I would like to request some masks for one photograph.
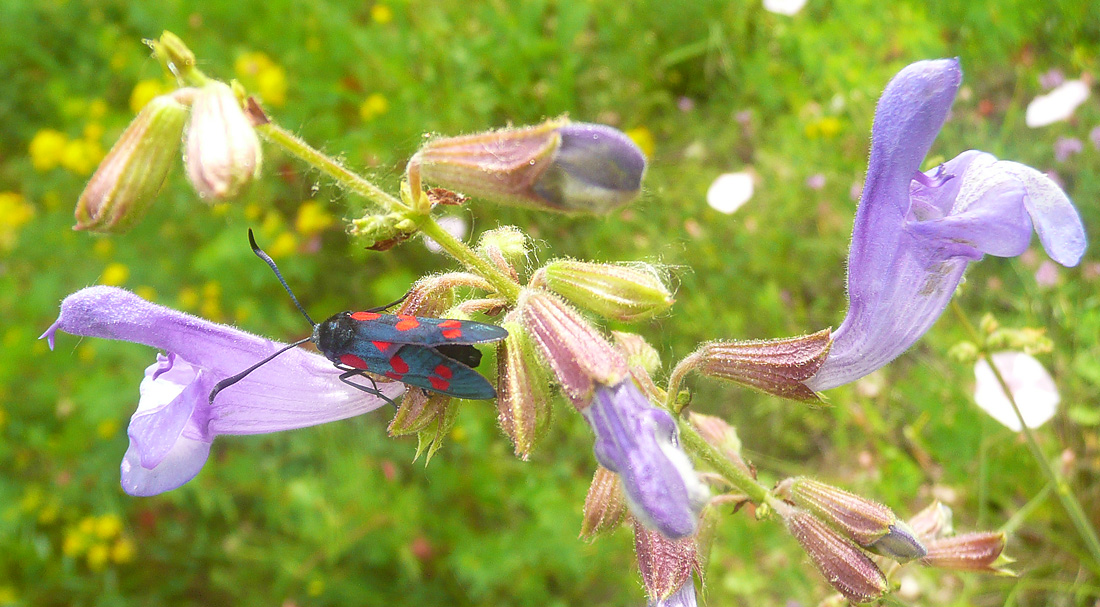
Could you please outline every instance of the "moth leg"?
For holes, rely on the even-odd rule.
[[[345,370],[342,368],[345,372],[338,377],[343,383],[362,391],[379,397],[398,410],[398,406],[395,402],[380,391],[374,379],[367,375],[360,369],[349,369]],[[364,386],[351,381],[349,378],[359,376],[365,378],[371,383],[371,387]]]

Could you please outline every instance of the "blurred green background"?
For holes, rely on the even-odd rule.
[[[588,429],[564,402],[558,403],[554,429],[528,463],[515,460],[490,403],[467,403],[446,446],[428,466],[412,461],[416,440],[386,438],[387,413],[276,435],[220,438],[202,474],[178,490],[153,498],[130,498],[119,489],[118,470],[142,372],[155,354],[144,346],[61,335],[53,354],[36,337],[54,320],[60,298],[91,283],[118,284],[170,306],[280,339],[300,338],[308,329],[270,274],[248,251],[244,229],[255,226],[314,317],[391,301],[423,274],[453,267],[415,240],[384,254],[365,251],[346,240],[339,219],[359,215],[363,204],[269,147],[262,181],[237,203],[209,207],[176,170],[146,219],[129,234],[109,238],[71,231],[73,207],[86,179],[142,101],[172,86],[140,41],[171,29],[192,47],[208,75],[240,81],[260,95],[275,119],[395,192],[405,162],[427,133],[458,134],[562,115],[619,126],[641,143],[652,158],[643,199],[606,219],[561,218],[474,202],[460,214],[478,231],[515,223],[536,237],[538,258],[645,259],[669,265],[679,289],[673,313],[632,329],[652,340],[670,367],[703,339],[783,337],[838,325],[845,311],[844,264],[876,97],[892,74],[914,59],[959,56],[965,84],[928,165],[972,147],[1057,173],[1093,235],[1100,234],[1100,154],[1087,135],[1100,121],[1100,104],[1093,96],[1068,121],[1035,130],[1024,126],[1024,110],[1052,68],[1071,78],[1098,73],[1100,10],[1081,0],[991,0],[967,2],[812,1],[793,18],[766,12],[758,2],[698,1],[693,3],[384,1],[247,0],[239,2],[0,0],[0,540],[0,605],[641,605],[644,600],[626,529],[589,545],[577,539],[582,502],[595,463]],[[1091,562],[1056,499],[1037,496],[1045,485],[1022,442],[972,404],[973,371],[945,354],[965,333],[949,313],[915,348],[868,381],[829,392],[829,406],[812,408],[697,379],[689,380],[696,408],[734,422],[764,481],[805,472],[887,503],[905,517],[938,496],[954,508],[958,529],[997,528],[1021,512],[1008,546],[1020,578],[944,574],[909,566],[901,603],[948,605],[1092,605],[1100,593],[1100,564]],[[990,311],[1005,325],[1046,329],[1055,353],[1041,357],[1063,393],[1060,414],[1038,432],[1046,453],[1064,467],[1094,523],[1100,522],[1100,308],[1098,255],[1040,285],[1034,275],[1046,258],[1037,243],[1019,260],[988,259],[972,268],[960,299],[973,320]],[[781,526],[726,512],[707,571],[705,597],[711,605],[814,605],[830,591]],[[740,212],[724,216],[706,206],[705,191],[719,173],[753,171],[757,192]],[[1059,162],[1052,145],[1061,136],[1081,139],[1084,151]]]

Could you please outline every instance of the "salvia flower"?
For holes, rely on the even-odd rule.
[[[783,495],[796,505],[809,511],[863,548],[900,562],[905,562],[925,556],[926,550],[914,532],[887,507],[852,493],[806,477],[797,477],[783,481],[777,489],[777,493]]]
[[[782,515],[789,531],[801,545],[814,564],[832,587],[853,603],[867,602],[882,596],[888,588],[886,577],[873,561],[857,546],[808,511],[800,508],[788,508]]]
[[[627,322],[635,322],[651,318],[667,310],[673,303],[672,295],[656,267],[645,263],[627,264],[597,263],[560,259],[551,261],[544,266],[533,280],[534,284],[545,284],[546,288],[561,295],[570,301],[605,318]]]
[[[63,300],[59,318],[44,334],[52,347],[57,329],[75,335],[132,341],[167,351],[146,369],[140,388],[140,400],[127,431],[131,442],[121,465],[122,487],[130,495],[155,495],[181,486],[199,473],[207,458],[214,437],[223,434],[260,434],[305,427],[352,417],[386,405],[384,400],[351,387],[338,380],[339,371],[324,357],[299,349],[291,349],[219,393],[212,404],[209,395],[217,382],[238,373],[279,349],[284,345],[228,326],[212,323],[147,301],[124,289],[97,285],[77,292]],[[378,389],[392,400],[405,389],[398,383],[379,383]]]
[[[646,165],[645,156],[635,143],[622,132],[604,125],[579,123],[557,118],[536,126],[500,130],[479,134],[433,140],[424,145],[410,161],[408,171],[410,183],[418,184],[421,177],[431,183],[493,201],[544,210],[603,214],[632,201],[638,196]]]
[[[624,493],[633,515],[645,524],[674,539],[692,535],[696,529],[700,512],[708,500],[710,492],[698,479],[687,456],[679,447],[677,427],[670,413],[650,405],[630,378],[614,386],[599,385],[591,404],[581,411],[596,435],[594,450],[600,465],[620,475]]]
[[[876,370],[900,355],[927,331],[946,307],[967,265],[987,254],[1005,257],[1021,255],[1028,246],[1033,228],[1050,257],[1064,266],[1077,265],[1087,245],[1080,217],[1063,191],[1047,176],[1029,167],[976,151],[969,151],[924,174],[918,170],[946,116],[962,79],[957,59],[920,61],[903,69],[886,87],[876,110],[868,172],[854,224],[848,267],[849,310],[843,323],[833,335],[833,345],[825,364],[807,384],[812,390],[822,390],[853,381]]]
[[[153,202],[169,171],[177,160],[181,136],[187,120],[189,99],[194,89],[181,89],[171,94],[159,96],[149,102],[127,128],[102,161],[79,198],[75,211],[76,224],[73,229],[117,233],[129,229],[143,216]]]
[[[195,96],[190,124],[187,132],[185,160],[188,178],[200,195],[211,202],[235,198],[260,172],[262,152],[259,140],[233,89],[225,83],[213,81],[200,88]]]
[[[832,340],[829,329],[808,335],[781,339],[706,343],[685,360],[686,364],[696,366],[698,372],[708,376],[727,380],[764,393],[790,399],[811,402],[820,401],[819,396],[805,384],[824,364],[832,346]]]
[[[686,586],[693,586],[692,573],[700,567],[695,538],[690,536],[678,539],[670,539],[655,531],[647,528],[635,519],[634,525],[635,551],[640,572],[651,604],[663,605],[676,604],[668,602],[671,597],[682,590]]]

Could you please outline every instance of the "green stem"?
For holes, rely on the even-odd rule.
[[[429,215],[414,217],[424,235],[431,238],[445,251],[472,271],[489,281],[500,295],[515,303],[520,293],[520,286],[507,275],[491,263],[477,254],[465,244],[446,231]]]
[[[691,425],[686,419],[679,418],[680,438],[686,450],[694,454],[697,458],[706,463],[755,503],[762,504],[769,502],[770,493],[747,473],[731,463],[720,451],[708,443]]]
[[[402,202],[359,175],[351,171],[334,159],[321,152],[287,130],[273,123],[255,127],[267,140],[281,147],[304,162],[330,176],[347,189],[371,201],[389,212],[400,212],[409,210]]]
[[[986,361],[1011,405],[1021,426],[1022,431],[1033,457],[1038,463],[1043,474],[1054,489],[1077,531],[1085,543],[1096,562],[1100,565],[1100,539],[1068,483],[1050,463],[1044,454],[1034,434],[1025,422],[1017,403],[1008,385],[986,349],[984,340],[975,327],[971,324],[957,301],[952,300],[952,308],[962,324],[980,349],[980,357]]]

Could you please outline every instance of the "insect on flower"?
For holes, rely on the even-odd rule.
[[[311,336],[291,344],[235,375],[217,383],[208,397],[211,403],[219,392],[236,383],[283,352],[307,342],[313,342],[325,357],[344,373],[339,376],[340,380],[362,391],[379,396],[393,404],[378,388],[369,372],[418,388],[460,398],[482,400],[496,398],[496,389],[474,369],[480,363],[481,353],[472,344],[494,342],[505,338],[508,331],[498,326],[479,322],[388,314],[383,312],[402,302],[405,296],[387,305],[356,312],[348,311],[337,313],[321,323],[314,322],[293,293],[270,256],[260,249],[249,229],[249,242],[254,253],[270,266],[296,306],[314,327]],[[371,383],[370,387],[350,381],[358,375]]]

